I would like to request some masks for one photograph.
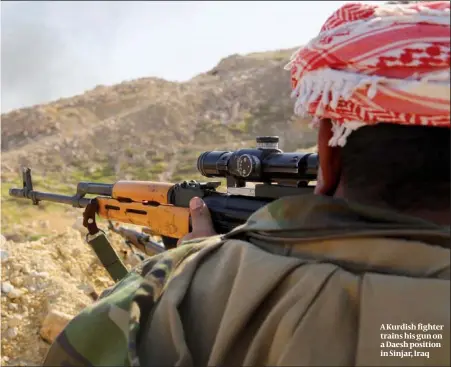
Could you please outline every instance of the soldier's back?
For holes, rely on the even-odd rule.
[[[335,239],[292,243],[288,246],[281,246],[279,255],[241,240],[230,240],[206,253],[205,249],[185,267],[180,276],[173,279],[143,331],[139,352],[142,365],[167,365],[200,366],[224,365],[373,366],[415,365],[444,366],[450,364],[449,313],[450,305],[449,250],[418,241],[383,238]],[[436,330],[425,330],[421,325],[435,325]]]

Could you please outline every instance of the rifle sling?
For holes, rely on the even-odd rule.
[[[117,282],[123,278],[129,273],[127,269],[111,245],[103,231],[99,231],[96,235],[92,236],[87,236],[86,240],[92,248],[100,261],[114,281]]]

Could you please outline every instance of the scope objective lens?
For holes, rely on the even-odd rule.
[[[203,176],[208,177],[223,177],[225,173],[220,169],[221,166],[226,164],[228,158],[232,152],[226,151],[208,151],[201,154],[198,159],[197,164],[197,169]]]

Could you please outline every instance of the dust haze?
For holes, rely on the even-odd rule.
[[[8,1],[1,4],[1,112],[72,96],[93,88],[98,84],[111,85],[127,80],[154,76],[174,81],[185,81],[200,73],[210,70],[223,58],[237,53],[241,54],[297,47],[310,39],[319,32],[320,26],[343,1],[330,2],[304,1],[244,1],[234,2],[212,1],[79,1]]]
[[[168,7],[172,5],[149,2],[47,2],[1,2],[1,112],[5,113],[13,109],[34,105],[81,93],[100,84],[112,84],[142,76],[148,70],[136,67],[135,61],[141,58],[136,47],[123,48],[124,44],[133,44],[136,39],[152,41],[152,34],[146,33],[152,30],[152,18],[157,16],[162,6]],[[144,43],[141,48],[147,49]]]

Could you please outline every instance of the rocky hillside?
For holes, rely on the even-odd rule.
[[[253,147],[257,135],[280,135],[282,149],[289,151],[310,148],[315,144],[315,133],[307,127],[306,123],[293,118],[289,74],[283,68],[294,50],[281,50],[273,52],[233,55],[222,60],[215,68],[184,83],[177,83],[155,78],[146,78],[125,82],[111,87],[99,86],[79,96],[14,111],[1,116],[2,130],[1,144],[2,220],[2,365],[31,365],[40,363],[48,346],[44,323],[62,313],[68,320],[92,300],[89,295],[91,287],[101,290],[111,283],[97,261],[79,235],[70,228],[82,211],[45,202],[36,207],[27,202],[8,197],[8,189],[13,186],[20,186],[19,167],[25,164],[33,169],[35,189],[65,193],[73,192],[78,181],[114,182],[119,179],[140,179],[175,181],[201,177],[196,170],[196,161],[199,154],[207,150]],[[127,259],[130,255],[116,237],[116,247]]]
[[[311,136],[301,138],[297,134],[293,140],[292,105],[289,96],[289,74],[283,68],[293,50],[267,53],[260,53],[244,56],[234,55],[222,60],[214,69],[185,83],[176,83],[154,78],[146,78],[126,82],[110,87],[100,86],[82,95],[48,104],[18,110],[2,115],[2,173],[14,171],[17,164],[28,164],[43,174],[58,172],[64,174],[75,173],[92,176],[95,171],[103,170],[103,176],[123,177],[128,174],[156,180],[164,171],[169,180],[177,170],[177,163],[186,160],[182,156],[188,146],[200,150],[207,148],[232,148],[250,140],[257,134],[278,134],[282,136],[285,149],[288,150],[313,143]]]
[[[1,332],[2,336],[1,351],[1,366],[37,366],[41,364],[50,344],[64,325],[81,310],[93,302],[101,291],[114,284],[113,282],[92,251],[87,246],[78,232],[71,228],[38,239],[19,243],[5,240],[1,235]],[[127,251],[119,236],[107,231],[109,238],[129,269],[138,263],[137,258]]]
[[[215,68],[184,83],[177,83],[155,78],[146,78],[125,82],[111,87],[99,86],[85,94],[47,104],[21,109],[2,115],[2,193],[6,194],[10,185],[19,183],[19,165],[32,166],[37,188],[57,190],[67,192],[74,189],[77,182],[81,180],[112,182],[118,179],[142,179],[170,181],[200,177],[196,169],[196,159],[201,151],[219,149],[234,149],[245,146],[255,146],[255,135],[280,135],[282,149],[288,151],[311,147],[315,141],[314,132],[292,117],[293,104],[290,98],[290,87],[289,73],[283,69],[294,49],[250,54],[246,56],[234,55],[221,60]],[[22,220],[6,209],[3,213],[2,229],[9,237],[12,223]],[[8,206],[10,200],[2,194],[2,204]]]

